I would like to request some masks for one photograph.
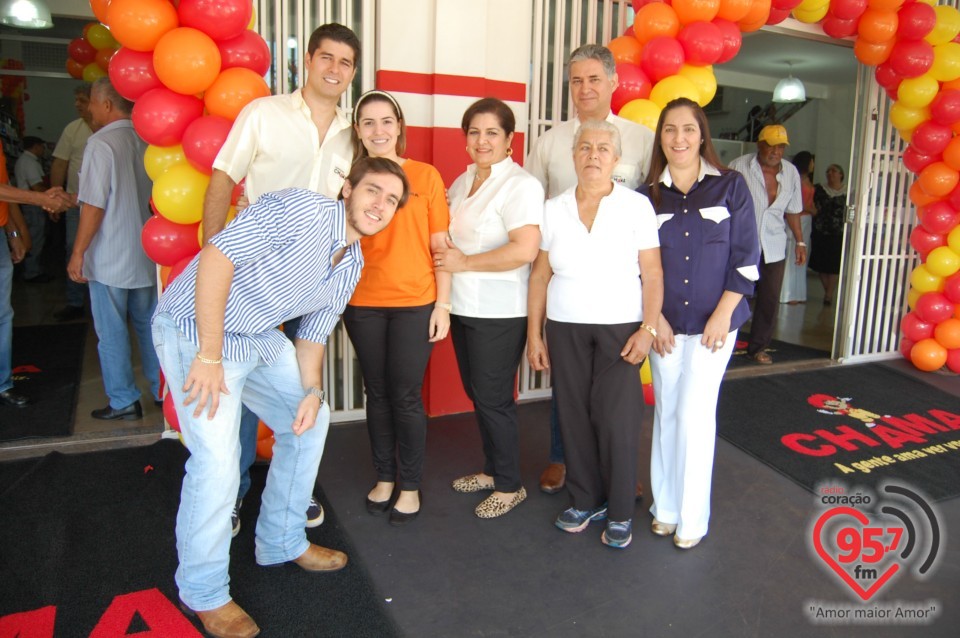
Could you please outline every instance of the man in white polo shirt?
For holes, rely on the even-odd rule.
[[[577,184],[572,151],[574,140],[582,122],[604,120],[616,126],[621,136],[622,155],[613,172],[613,181],[633,190],[646,178],[650,165],[654,136],[648,128],[613,114],[611,110],[611,98],[619,83],[614,58],[609,48],[595,44],[585,44],[571,53],[568,64],[568,75],[571,97],[577,112],[576,116],[552,128],[539,138],[526,160],[524,167],[542,183],[548,199],[555,197]],[[559,429],[558,417],[555,406],[551,415],[551,443],[548,466],[540,477],[540,489],[547,493],[556,493],[564,487],[566,473],[564,451]],[[637,495],[643,494],[638,482]]]
[[[292,187],[308,189],[333,199],[337,196],[350,169],[353,157],[350,120],[337,103],[354,78],[361,54],[360,43],[355,33],[343,25],[332,23],[317,28],[310,37],[304,63],[307,75],[304,87],[290,94],[267,97],[253,101],[240,113],[217,157],[204,203],[203,227],[205,243],[224,228],[233,190],[237,183],[245,178],[245,195],[252,204],[264,193]],[[257,438],[258,418],[245,408],[241,420],[241,482],[232,522],[234,535],[239,532],[239,510],[250,483],[249,468],[255,460]],[[323,523],[323,509],[314,497],[307,512],[307,527],[315,527]],[[291,340],[295,338],[299,318],[285,323],[284,331]]]

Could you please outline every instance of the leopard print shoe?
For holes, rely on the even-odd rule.
[[[463,493],[470,493],[494,489],[494,484],[491,480],[489,484],[480,482],[479,475],[473,474],[468,476],[460,477],[452,482],[452,487],[455,491]]]
[[[478,517],[486,519],[495,518],[506,514],[526,499],[527,495],[525,488],[521,487],[514,495],[514,496],[508,503],[504,503],[493,494],[480,503],[475,510],[475,513]]]

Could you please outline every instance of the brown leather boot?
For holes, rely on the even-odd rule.
[[[565,484],[565,477],[566,471],[565,464],[561,463],[550,463],[541,475],[540,480],[540,490],[549,494],[553,494],[562,490]]]
[[[181,608],[188,614],[198,617],[207,633],[216,638],[252,638],[260,634],[260,629],[249,615],[238,605],[231,601],[220,607],[206,611],[194,611],[181,603]]]
[[[348,559],[347,555],[342,552],[325,548],[311,543],[306,552],[292,562],[307,571],[314,572],[326,572],[339,570],[346,566]]]

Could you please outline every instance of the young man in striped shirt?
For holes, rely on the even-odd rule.
[[[176,526],[179,565],[176,580],[184,606],[197,614],[210,635],[255,636],[260,631],[252,619],[230,598],[229,587],[230,514],[239,484],[240,410],[242,400],[272,428],[276,441],[256,530],[256,558],[261,566],[292,562],[308,571],[335,571],[348,562],[345,554],[309,543],[304,530],[306,506],[313,489],[329,423],[322,385],[322,360],[327,339],[358,282],[364,261],[358,240],[384,229],[407,198],[408,186],[401,167],[383,158],[364,158],[351,168],[338,203],[312,191],[293,189],[263,195],[209,242],[162,296],[153,321],[154,343],[173,395],[185,444],[190,449]],[[293,317],[303,317],[294,345],[275,327]]]

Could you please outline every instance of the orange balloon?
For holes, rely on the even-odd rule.
[[[612,40],[607,44],[607,48],[611,51],[617,63],[629,63],[639,66],[641,61],[642,47],[641,43],[634,36],[620,36]]]
[[[763,26],[764,26],[769,18],[771,7],[771,0],[753,0],[750,8],[747,13],[738,23],[741,32],[747,33],[759,30]]]
[[[166,288],[169,275],[171,268],[170,266],[162,266],[162,264],[159,268],[159,274],[161,285],[161,290]]]
[[[672,7],[662,2],[655,2],[643,6],[636,13],[634,24],[634,37],[643,45],[654,37],[662,36],[676,37],[680,29],[680,20]]]
[[[956,79],[951,81],[941,83],[941,90],[945,91],[946,90],[960,90],[960,79]]]
[[[894,12],[868,8],[861,17],[857,26],[857,30],[860,37],[872,43],[882,43],[890,41],[896,36],[898,25],[898,15]]]
[[[157,43],[153,55],[154,68],[158,77],[165,86],[175,92],[187,95],[192,95],[205,91],[214,81],[221,71],[221,54],[215,42],[207,35],[199,30],[187,27],[179,27],[171,30],[164,34]]]
[[[960,172],[951,168],[943,161],[932,163],[923,169],[920,173],[917,180],[920,184],[921,189],[930,196],[939,197],[946,197],[960,182]]]
[[[232,121],[249,102],[256,98],[270,96],[270,90],[264,80],[255,72],[246,68],[237,67],[224,70],[207,90],[204,95],[204,103],[209,114],[223,117]]]
[[[733,22],[738,22],[746,16],[753,4],[753,0],[721,0],[719,8],[716,17]]]
[[[177,27],[179,22],[176,10],[168,0],[110,0],[106,21],[114,38],[124,46],[130,49],[143,52],[152,51],[162,36],[167,32]]]
[[[672,0],[672,6],[680,21],[680,23],[685,25],[697,21],[711,21],[716,17],[720,6],[720,0]]]
[[[947,359],[947,349],[942,346],[934,338],[929,338],[916,342],[910,352],[910,359],[917,368],[923,371],[934,371],[943,367]]]
[[[868,0],[868,8],[884,11],[897,11],[901,6],[905,4],[905,0]]]
[[[872,43],[863,38],[857,38],[854,45],[854,55],[860,62],[868,66],[878,66],[888,59],[895,43],[893,40],[881,43]]]
[[[67,58],[66,63],[66,69],[70,76],[76,79],[82,79],[83,75],[83,70],[86,65],[77,61],[72,58]]]
[[[109,67],[109,62],[115,53],[116,55],[117,49],[105,48],[97,51],[95,59],[96,64],[106,71]]]
[[[99,22],[103,23],[107,23],[108,10],[111,0],[90,0],[90,5],[93,12]]]
[[[960,348],[960,319],[950,318],[943,321],[936,326],[934,330],[934,338],[940,345],[949,350]]]
[[[272,435],[268,438],[262,439],[257,441],[256,448],[257,452],[256,453],[259,458],[268,460],[272,458],[273,452],[273,447],[275,440]]]
[[[960,171],[960,136],[954,136],[943,151],[942,158],[945,164],[954,169]]]
[[[258,430],[257,439],[258,441],[266,439],[273,437],[273,432],[261,419],[258,423]]]
[[[945,198],[941,197],[934,197],[929,195],[922,189],[919,181],[914,181],[909,188],[909,198],[914,205],[918,208],[918,215],[920,209],[929,204],[941,201]]]

